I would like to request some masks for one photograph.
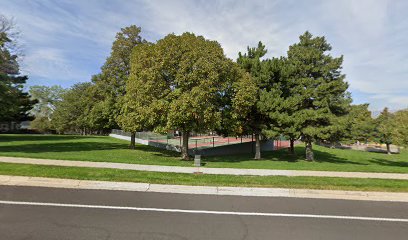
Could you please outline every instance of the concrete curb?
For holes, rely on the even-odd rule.
[[[194,194],[216,195],[225,196],[245,196],[268,197],[281,197],[304,198],[352,200],[373,201],[381,201],[408,202],[408,193],[384,192],[343,191],[337,190],[324,190],[302,189],[266,188],[227,187],[199,186],[175,185],[154,184],[144,183],[117,182],[80,180],[34,177],[0,175],[0,185],[9,186],[51,187],[56,188],[81,189],[115,190],[120,191],[154,192],[163,193]]]
[[[56,166],[75,167],[107,168],[110,169],[134,170],[143,171],[161,172],[182,173],[188,173],[201,172],[205,174],[239,175],[262,176],[296,176],[319,177],[359,178],[389,179],[402,180],[408,180],[408,174],[394,173],[381,173],[359,172],[347,172],[325,171],[315,171],[293,170],[282,170],[260,169],[247,169],[225,168],[186,167],[151,165],[131,164],[123,163],[101,162],[80,161],[64,160],[38,159],[30,158],[4,157],[0,157],[0,162],[9,163],[25,164],[46,165]]]

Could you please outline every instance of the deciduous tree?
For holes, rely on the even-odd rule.
[[[155,49],[154,45],[146,43],[146,44],[134,47],[131,59],[132,65],[130,75],[126,85],[126,93],[121,100],[121,109],[117,119],[119,126],[124,130],[132,133],[130,148],[135,149],[135,135],[136,131],[151,130],[158,127],[165,120],[162,118],[166,116],[167,103],[164,99],[168,92],[167,87],[163,82],[156,74],[159,69],[158,61],[159,59]]]
[[[123,28],[116,35],[115,41],[113,42],[110,55],[102,67],[100,74],[93,76],[92,81],[95,83],[93,92],[98,100],[91,112],[93,116],[97,117],[95,124],[99,126],[103,129],[111,129],[117,127],[118,125],[116,121],[121,108],[120,100],[124,95],[126,91],[126,81],[129,76],[130,70],[130,60],[133,47],[146,43],[146,41],[140,35],[142,29],[132,24],[131,26]]]
[[[34,85],[36,86],[31,86],[29,91],[31,98],[37,101],[33,108],[30,112],[36,117],[31,123],[31,127],[46,132],[52,130],[52,127],[50,122],[52,118],[52,115],[56,107],[57,102],[62,101],[62,96],[65,91],[62,87],[57,85],[53,86],[44,86]]]
[[[92,83],[87,82],[85,83],[80,83],[76,84],[67,91],[62,95],[62,100],[56,103],[56,107],[51,121],[52,125],[59,133],[63,133],[69,131],[79,133],[86,134],[90,133],[93,129],[89,117],[90,110],[92,109],[94,102],[92,91]]]
[[[243,73],[230,59],[226,58],[221,47],[218,42],[207,40],[201,36],[197,36],[191,33],[185,33],[179,36],[171,34],[160,40],[155,44],[136,47],[132,59],[132,71],[129,79],[121,116],[118,120],[123,124],[135,129],[148,128],[153,128],[157,131],[178,130],[182,131],[182,159],[189,160],[188,149],[188,142],[191,132],[202,132],[219,129],[222,121],[222,114],[226,107],[225,103],[233,90],[233,84],[239,79],[243,77]],[[239,104],[236,99],[237,109]]]
[[[397,111],[394,115],[393,122],[393,126],[395,127],[393,133],[393,137],[395,140],[395,144],[402,146],[408,146],[408,109],[404,109],[404,110]]]

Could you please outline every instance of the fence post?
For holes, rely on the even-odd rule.
[[[215,147],[215,139],[214,141],[215,137],[213,137],[213,147]]]
[[[251,152],[254,153],[254,135],[253,134],[251,135],[252,139],[251,144],[252,142],[251,147]]]

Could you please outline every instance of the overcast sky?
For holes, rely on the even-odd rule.
[[[332,56],[344,55],[343,73],[345,73],[355,103],[370,103],[370,110],[379,110],[386,106],[395,109],[408,108],[408,1],[386,0],[335,0],[235,1],[231,0],[215,1],[177,1],[85,0],[68,1],[58,0],[0,0],[0,13],[9,17],[13,17],[21,33],[20,41],[26,55],[22,60],[22,71],[30,76],[29,85],[60,85],[67,88],[78,82],[90,81],[92,75],[98,73],[109,52],[116,33],[123,27],[134,24],[142,28],[143,37],[150,41],[155,41],[172,32],[178,34],[189,31],[221,43],[227,56],[235,60],[239,51],[245,51],[248,45],[253,46],[260,40],[268,47],[268,57],[285,55],[289,45],[298,41],[298,36],[307,30],[316,35],[324,35],[332,46]]]

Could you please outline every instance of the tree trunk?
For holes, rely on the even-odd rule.
[[[257,160],[261,159],[261,150],[260,135],[261,134],[257,133],[255,135],[255,155],[254,159],[258,159]]]
[[[312,161],[314,160],[314,156],[312,148],[312,143],[311,141],[307,141],[306,144],[306,160],[308,161]]]
[[[131,140],[129,148],[131,149],[135,149],[135,140],[136,132],[131,132]]]
[[[390,145],[388,142],[386,145],[387,150],[387,154],[391,155]]]
[[[290,154],[293,155],[295,154],[294,147],[294,139],[290,139],[290,145],[289,149],[288,149]]]
[[[182,134],[182,141],[181,156],[183,160],[189,160],[188,149],[189,132],[187,131],[183,131]]]

